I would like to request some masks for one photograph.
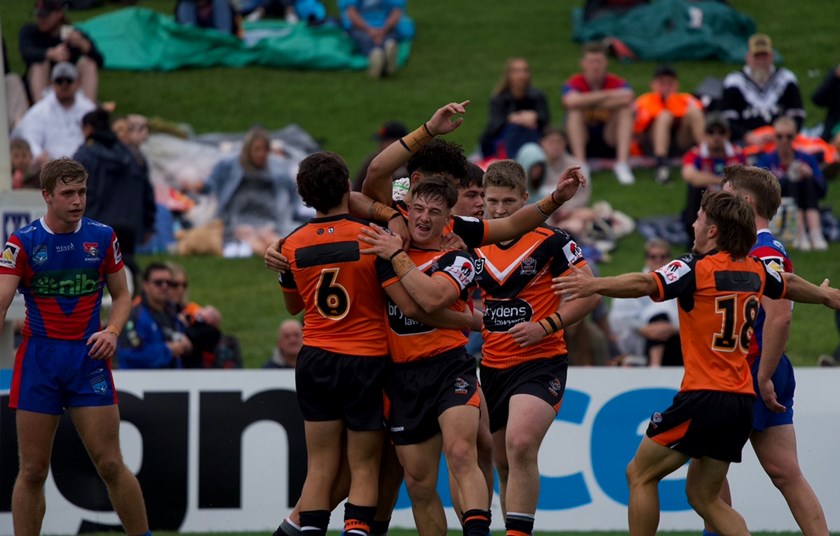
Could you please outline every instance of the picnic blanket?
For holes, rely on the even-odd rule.
[[[353,41],[344,30],[334,24],[311,26],[304,24],[291,24],[278,20],[267,20],[245,23],[244,39],[212,29],[179,25],[172,17],[144,8],[133,7],[111,12],[77,24],[91,37],[104,56],[106,69],[151,71],[152,70],[169,71],[186,68],[200,68],[217,66],[238,67],[257,65],[280,68],[310,70],[363,69],[367,67],[367,58],[357,53]],[[398,64],[402,66],[407,61],[411,48],[411,41],[400,43]]]
[[[631,49],[638,59],[652,61],[665,61],[715,59],[732,63],[742,63],[747,47],[747,40],[755,30],[755,24],[752,19],[723,2],[712,0],[691,1],[685,0],[659,0],[619,13],[608,13],[585,21],[583,8],[576,9],[573,14],[573,39],[577,42],[599,41],[609,37],[617,38]]]

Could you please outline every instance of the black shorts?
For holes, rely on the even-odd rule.
[[[655,442],[694,458],[707,457],[726,462],[740,463],[743,448],[749,438],[752,428],[753,409],[755,397],[751,395],[716,391],[690,391],[678,393],[674,398],[672,405],[662,413],[656,412],[652,415],[646,434]]]
[[[493,434],[507,425],[510,398],[517,394],[526,394],[534,396],[544,401],[558,411],[562,402],[567,378],[568,354],[558,356],[528,361],[507,369],[500,369],[481,366],[481,383],[489,409],[490,430]]]
[[[384,428],[383,395],[383,386],[388,356],[357,356],[335,353],[303,345],[298,357],[295,373],[297,397],[305,421],[327,421],[342,420],[349,430],[360,431],[380,430]]]
[[[475,359],[467,353],[463,346],[431,358],[405,363],[396,363],[391,366],[390,373],[385,385],[385,391],[390,404],[388,422],[393,442],[397,445],[407,445],[421,443],[441,432],[438,417],[445,411],[453,407],[467,405],[479,407],[479,399]]]

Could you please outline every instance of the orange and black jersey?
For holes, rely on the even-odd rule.
[[[746,357],[753,334],[753,327],[763,295],[776,299],[784,296],[786,285],[780,274],[755,257],[735,259],[728,253],[713,251],[703,256],[687,255],[671,262],[651,274],[657,283],[658,293],[651,297],[657,301],[677,298],[679,307],[680,332],[685,368],[681,391],[705,390],[722,391],[755,395],[752,378]]]
[[[511,327],[522,322],[539,321],[556,312],[561,300],[551,289],[551,278],[569,273],[572,265],[580,267],[586,264],[580,248],[565,231],[546,226],[542,226],[505,245],[497,244],[483,247],[475,251],[476,261],[476,281],[481,289],[485,307],[483,335],[484,340],[482,365],[493,368],[509,368],[530,360],[550,357],[567,353],[562,330],[545,337],[539,344],[526,348],[520,347],[507,332]]]
[[[303,299],[305,306],[303,336],[304,344],[336,353],[360,356],[386,356],[388,352],[387,341],[382,337],[381,330],[384,301],[375,266],[375,256],[360,253],[369,246],[357,239],[361,229],[368,226],[367,222],[343,215],[326,218],[315,218],[291,233],[282,246],[282,254],[289,259],[291,268],[279,277],[283,292],[298,292]]]
[[[387,339],[393,362],[400,363],[415,361],[436,356],[446,351],[463,346],[467,343],[467,337],[461,330],[434,328],[409,318],[386,296],[386,319],[388,324]],[[452,284],[459,293],[459,297],[449,308],[459,312],[465,310],[470,287],[472,287],[475,274],[474,261],[469,253],[461,251],[436,251],[409,249],[408,254],[419,270],[432,277],[443,277]],[[399,281],[390,262],[377,258],[376,266],[382,286],[386,287]]]
[[[457,216],[452,215],[444,230],[444,234],[454,233],[462,239],[468,248],[476,248],[482,245],[488,233],[488,222],[483,219],[473,217]],[[402,200],[393,202],[393,208],[397,209],[408,221],[408,214],[409,206]]]

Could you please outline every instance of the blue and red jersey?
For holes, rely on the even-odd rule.
[[[792,261],[788,255],[784,246],[768,229],[760,229],[757,233],[757,241],[750,253],[751,256],[758,257],[768,267],[780,273],[786,272],[793,273],[794,269]],[[754,334],[751,340],[747,358],[750,365],[761,355],[763,336],[763,326],[765,319],[765,312],[762,306],[758,312],[754,326]]]
[[[74,232],[58,234],[49,229],[42,218],[16,231],[8,240],[0,257],[0,274],[16,275],[21,278],[18,290],[24,297],[26,308],[26,320],[21,332],[24,337],[44,337],[62,340],[85,341],[100,328],[100,308],[106,276],[124,268],[117,238],[112,228],[88,218],[83,218]]]

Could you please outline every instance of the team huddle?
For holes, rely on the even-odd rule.
[[[568,363],[563,330],[591,313],[602,296],[677,299],[684,338],[685,377],[671,408],[655,413],[628,472],[630,534],[655,534],[659,518],[657,482],[691,459],[686,488],[690,503],[704,519],[708,533],[749,534],[745,522],[730,506],[725,478],[730,462],[740,462],[743,445],[751,438],[757,452],[763,442],[752,431],[792,423],[792,389],[785,399],[773,389],[793,376],[773,376],[782,355],[762,359],[760,333],[766,301],[793,300],[840,308],[840,292],[824,283],[819,288],[792,274],[782,246],[762,227],[756,247],[756,225],[770,218],[781,202],[777,179],[762,169],[742,167],[727,170],[725,191],[705,196],[695,224],[694,252],[653,272],[596,279],[569,233],[543,225],[546,219],[586,183],[578,168],[568,168],[551,194],[529,205],[525,172],[516,162],[493,162],[484,173],[485,220],[458,213],[459,191],[470,188],[467,165],[458,147],[436,138],[460,127],[468,102],[442,106],[425,124],[383,150],[371,163],[361,193],[350,193],[348,168],[337,154],[319,152],[303,161],[297,180],[301,197],[318,215],[265,253],[267,266],[278,271],[288,312],[304,312],[304,342],[296,370],[297,392],[305,422],[309,470],[298,505],[275,534],[325,535],[331,512],[346,497],[344,532],[361,535],[386,533],[400,483],[405,480],[419,534],[446,534],[446,518],[436,488],[441,451],[447,462],[453,504],[466,535],[486,535],[489,529],[494,465],[499,476],[501,504],[509,536],[531,535],[539,492],[538,450],[563,401]],[[484,343],[479,382],[474,358],[465,351],[469,330],[481,331]],[[391,174],[404,164],[408,170],[409,192],[395,202]],[[809,527],[827,527],[819,502],[805,498]]]
[[[308,471],[298,504],[274,534],[324,536],[333,509],[345,499],[344,532],[355,536],[386,535],[401,482],[406,482],[418,534],[444,536],[448,523],[436,488],[441,452],[446,457],[453,505],[467,536],[488,535],[494,468],[499,476],[501,504],[508,536],[528,536],[533,532],[539,492],[538,451],[563,402],[569,358],[563,331],[588,315],[603,296],[678,301],[686,375],[671,407],[653,413],[646,434],[628,468],[630,534],[654,535],[659,523],[658,482],[690,460],[685,489],[691,505],[703,518],[707,533],[749,535],[745,520],[732,508],[725,476],[748,440],[805,534],[828,534],[822,507],[798,467],[792,416],[794,378],[784,347],[792,300],[840,309],[840,289],[810,284],[792,273],[791,259],[767,228],[781,201],[778,180],[766,170],[747,166],[726,169],[723,191],[704,196],[694,226],[694,252],[651,272],[596,278],[571,235],[543,223],[587,182],[577,167],[567,168],[550,194],[530,204],[523,167],[507,159],[491,164],[481,178],[487,219],[479,219],[458,192],[476,192],[476,179],[459,146],[437,139],[461,126],[468,102],[445,104],[425,123],[381,152],[371,163],[361,193],[350,192],[348,167],[336,153],[310,154],[300,165],[296,186],[303,200],[317,215],[266,252],[266,266],[277,271],[289,313],[304,313],[304,345],[296,359],[296,390],[305,425]],[[39,535],[46,507],[44,490],[56,427],[67,408],[128,535],[151,535],[139,482],[122,460],[119,438],[120,417],[109,363],[132,306],[118,240],[110,227],[83,217],[87,196],[87,173],[79,163],[64,157],[45,164],[40,177],[46,216],[12,234],[0,256],[0,321],[19,290],[26,299],[26,318],[12,376],[10,407],[15,408],[20,468],[11,498],[15,535]],[[465,349],[469,331],[480,331],[484,341],[479,383],[475,360]],[[393,172],[405,164],[410,190],[395,202]],[[113,298],[108,321],[103,329],[99,312],[105,287]]]

